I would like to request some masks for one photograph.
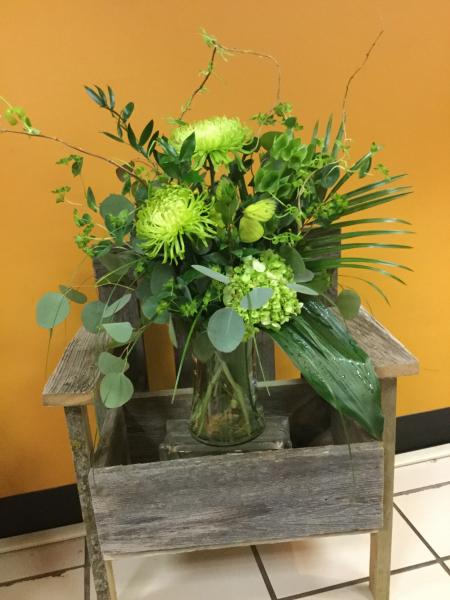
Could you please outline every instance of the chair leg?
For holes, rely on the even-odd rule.
[[[86,406],[74,406],[65,408],[65,413],[77,479],[78,490],[83,519],[86,529],[86,538],[91,567],[98,600],[117,600],[111,566],[103,560],[99,542],[88,481],[93,445],[89,425]]]
[[[381,381],[382,407],[385,419],[383,438],[384,452],[384,484],[383,507],[383,528],[378,532],[371,534],[370,557],[370,586],[374,600],[389,600],[390,586],[391,553],[392,537],[393,507],[393,494],[395,451],[396,419],[396,379],[385,379]]]

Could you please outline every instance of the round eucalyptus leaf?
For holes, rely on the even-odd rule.
[[[269,287],[256,287],[243,297],[240,303],[242,308],[251,310],[260,308],[266,304],[269,301],[273,294],[273,289]]]
[[[170,316],[170,313],[166,310],[156,315],[153,319],[153,323],[158,324],[167,324],[169,320]]]
[[[36,319],[38,324],[42,327],[47,329],[51,329],[66,319],[70,311],[70,305],[67,299],[63,294],[55,292],[48,292],[41,297],[38,302],[36,308]]]
[[[81,316],[82,322],[86,330],[92,333],[97,333],[102,321],[104,313],[105,308],[105,304],[100,301],[95,301],[85,305],[82,311]]]
[[[130,400],[133,394],[134,390],[133,384],[127,376],[122,373],[109,373],[104,376],[100,385],[100,395],[102,400],[106,407],[111,408],[116,408],[121,406]]]
[[[141,301],[145,300],[148,297],[152,295],[150,278],[146,277],[139,282],[139,283],[136,289],[136,294],[137,298]]]
[[[227,276],[214,270],[204,266],[196,264],[192,264],[191,267],[200,273],[210,278],[218,281],[222,283],[227,284],[230,282],[230,278]]]
[[[157,263],[154,267],[152,271],[151,278],[151,289],[152,293],[156,295],[162,290],[164,286],[168,281],[174,277],[174,271],[172,267],[167,264]]]
[[[104,313],[104,318],[109,318],[120,310],[127,305],[131,298],[131,294],[128,293],[123,296],[106,307]]]
[[[299,293],[306,295],[315,296],[320,295],[318,294],[320,293],[311,287],[300,284],[294,283],[288,283],[287,287]]]
[[[296,249],[289,246],[283,246],[279,251],[279,253],[292,269],[294,273],[294,278],[296,282],[302,283],[310,281],[314,278],[314,273],[308,269],[306,267],[303,259],[299,253]]]
[[[157,296],[147,296],[141,303],[141,311],[144,316],[149,320],[153,320],[157,313],[157,308],[159,304],[159,300]]]
[[[178,342],[177,338],[173,319],[171,315],[169,315],[168,326],[168,332],[169,338],[171,343],[174,348],[178,348]]]
[[[134,212],[135,208],[132,203],[127,200],[124,196],[120,195],[111,194],[101,203],[99,208],[101,216],[106,219],[106,215],[111,215],[116,216],[124,210],[126,210],[130,215]]]
[[[99,356],[98,361],[98,365],[100,372],[104,374],[113,373],[122,373],[127,370],[129,366],[127,362],[123,359],[112,354],[108,352],[102,352]]]
[[[206,331],[203,331],[196,336],[194,340],[192,349],[195,357],[202,362],[206,362],[214,355],[215,349],[210,340]]]
[[[244,322],[241,316],[231,308],[227,307],[218,310],[211,316],[208,322],[207,331],[209,339],[216,349],[222,352],[229,353],[236,349],[238,345],[242,342],[244,336],[245,330]]]
[[[87,300],[87,296],[79,291],[72,288],[64,285],[60,285],[59,288],[61,292],[65,297],[74,302],[80,304],[84,304]]]
[[[354,318],[358,315],[361,303],[361,300],[359,296],[354,290],[347,289],[340,292],[336,300],[336,304],[340,312],[344,319],[349,320]]]
[[[122,322],[120,323],[106,323],[102,325],[104,329],[113,340],[119,343],[125,343],[129,341],[133,332],[133,328],[129,322]]]

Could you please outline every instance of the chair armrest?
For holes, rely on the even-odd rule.
[[[61,359],[46,384],[43,391],[43,404],[51,406],[72,406],[85,405],[93,403],[100,374],[97,365],[98,354],[106,347],[107,334],[97,334],[89,333],[82,327],[77,332],[66,348]]]
[[[374,364],[376,372],[379,378],[395,378],[400,376],[413,375],[419,373],[419,364],[417,359],[385,328],[363,308],[361,308],[358,316],[354,319],[348,322],[348,328],[351,335],[369,356]]]

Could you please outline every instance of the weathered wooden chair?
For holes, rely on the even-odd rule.
[[[163,441],[167,419],[187,418],[189,414],[192,365],[187,362],[183,369],[180,389],[173,404],[170,392],[148,392],[144,344],[138,344],[132,357],[130,371],[137,392],[133,400],[121,409],[105,410],[97,400],[97,389],[101,376],[96,366],[97,357],[105,342],[105,335],[88,333],[82,327],[67,347],[62,358],[43,390],[44,405],[64,407],[72,450],[91,566],[98,600],[113,600],[117,597],[111,564],[112,559],[132,555],[177,552],[292,540],[314,535],[371,532],[370,587],[376,600],[389,599],[396,413],[396,379],[400,376],[417,374],[419,365],[407,349],[363,309],[349,325],[350,332],[372,359],[381,382],[385,428],[382,442],[375,441],[351,423],[347,428],[352,447],[352,465],[339,421],[324,402],[320,408],[330,412],[332,439],[324,444],[306,447],[301,435],[306,416],[318,413],[310,408],[322,402],[302,380],[270,381],[271,397],[262,386],[260,393],[266,414],[289,416],[294,448],[271,452],[253,452],[158,462],[158,446]],[[265,378],[275,379],[273,346],[268,338],[262,338]],[[98,444],[94,451],[86,407],[91,404],[96,406],[97,426],[100,433]],[[126,308],[128,320],[137,321],[138,305],[136,301]],[[100,297],[108,298],[109,290],[101,288]]]

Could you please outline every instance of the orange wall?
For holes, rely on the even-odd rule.
[[[435,0],[427,4],[414,0],[368,2],[318,0],[314,2],[253,0],[224,2],[141,0],[79,0],[76,4],[55,0],[21,1],[2,11],[0,94],[25,107],[37,127],[112,157],[128,158],[121,148],[95,133],[110,126],[110,119],[96,108],[83,92],[83,83],[111,83],[121,100],[136,100],[136,117],[140,126],[152,115],[164,127],[164,117],[177,115],[182,104],[198,81],[197,72],[207,64],[208,53],[198,37],[199,28],[203,26],[226,44],[265,51],[277,56],[283,68],[283,97],[293,103],[303,122],[310,127],[317,116],[324,121],[331,110],[338,115],[345,82],[364,54],[383,21],[385,33],[364,71],[354,82],[348,104],[348,134],[353,138],[355,154],[364,150],[373,140],[386,145],[381,160],[395,172],[408,171],[416,192],[388,210],[413,222],[417,234],[407,260],[416,272],[407,276],[408,288],[384,282],[393,308],[386,307],[370,290],[363,293],[374,312],[421,359],[421,376],[400,382],[400,414],[446,406],[449,391],[448,342],[450,335],[448,314],[449,296],[449,217],[448,176],[450,127],[449,42],[450,2]],[[34,324],[34,304],[42,293],[68,281],[82,258],[70,239],[74,232],[69,207],[55,205],[50,190],[71,181],[65,169],[54,162],[66,152],[50,142],[0,135],[2,213],[2,251],[3,287],[0,428],[0,496],[66,484],[74,480],[61,409],[41,408],[40,393],[43,383],[47,335]],[[237,57],[221,65],[206,94],[196,101],[192,118],[217,114],[238,115],[243,118],[272,105],[274,70],[267,62],[249,57]],[[84,176],[100,198],[110,192],[115,179],[107,165],[89,160]],[[55,333],[50,360],[51,368],[79,322],[77,313]],[[174,370],[166,356],[151,364],[153,372],[160,372],[159,384],[168,385]],[[292,371],[281,357],[278,370],[283,377]],[[90,275],[87,261],[79,271],[79,280]]]

